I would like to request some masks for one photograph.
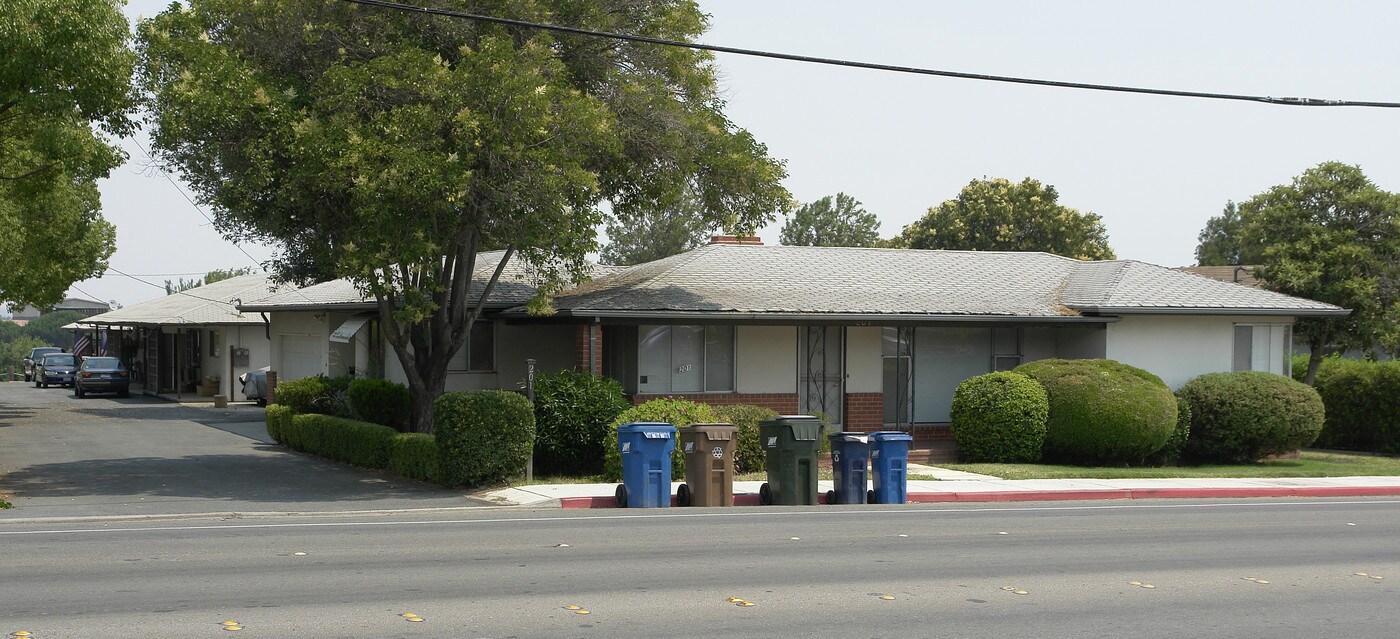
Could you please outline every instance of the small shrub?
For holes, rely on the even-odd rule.
[[[281,430],[287,445],[295,450],[312,454],[370,469],[381,469],[386,467],[388,459],[388,444],[396,433],[393,429],[379,425],[349,419],[317,414],[294,414],[289,423],[284,422]]]
[[[433,403],[433,419],[443,476],[450,485],[476,485],[500,482],[511,476],[522,473],[531,453],[535,435],[534,411],[528,399],[520,394],[504,391],[446,392]]]
[[[396,475],[431,483],[445,483],[435,438],[433,435],[418,433],[398,433],[389,441],[387,468]]]
[[[776,411],[758,406],[737,404],[711,407],[719,422],[733,424],[737,428],[734,460],[735,472],[739,474],[764,471],[766,457],[759,435],[759,422],[778,416]]]
[[[1400,362],[1380,363],[1328,358],[1319,371],[1315,386],[1325,405],[1325,423],[1316,445],[1323,447],[1371,452],[1400,453]]]
[[[1254,371],[1200,375],[1184,384],[1178,394],[1190,404],[1191,426],[1184,453],[1186,460],[1199,463],[1252,463],[1270,455],[1293,452],[1312,443],[1322,429],[1324,415],[1323,400],[1314,389],[1281,375]]]
[[[368,378],[354,379],[349,385],[347,396],[352,411],[359,419],[393,428],[401,432],[407,429],[411,407],[411,394],[406,386],[386,380]]]
[[[622,475],[621,456],[617,448],[617,427],[628,423],[639,422],[665,422],[678,427],[695,423],[715,422],[719,420],[709,405],[667,397],[654,399],[628,409],[615,418],[609,429],[604,470],[605,481],[620,481]],[[672,454],[672,480],[684,478],[685,465],[683,452],[677,447]]]
[[[1176,399],[1177,403],[1177,420],[1172,434],[1167,443],[1155,453],[1149,456],[1146,461],[1147,465],[1160,466],[1175,464],[1180,458],[1190,435],[1191,416],[1190,405],[1186,400],[1178,396]]]
[[[1039,461],[1043,453],[1050,407],[1046,391],[1039,383],[1023,374],[1012,372],[993,372],[964,380],[956,389],[952,403],[950,428],[958,447],[959,459],[968,462],[1018,463]]]
[[[1095,359],[1068,360],[1046,359],[1023,364],[1014,371],[1030,376],[1045,388],[1049,403],[1044,455],[1049,460],[1079,464],[1100,465],[1140,464],[1164,446],[1173,433],[1177,418],[1177,403],[1169,388],[1161,379],[1147,371],[1111,360]]]
[[[603,470],[608,431],[613,420],[630,406],[621,385],[614,379],[595,376],[587,372],[563,371],[537,376],[535,386],[535,416],[536,424],[535,455],[535,472],[540,474],[597,475]]]
[[[283,432],[295,414],[291,407],[280,404],[274,404],[266,407],[265,416],[267,432],[271,438],[279,443],[285,443]]]
[[[298,413],[305,414],[313,413],[348,418],[352,415],[347,395],[351,379],[347,377],[327,377],[322,374],[284,382],[278,382],[276,390],[276,403],[288,406]]]

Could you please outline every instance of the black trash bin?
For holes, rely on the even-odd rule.
[[[804,415],[788,415],[762,421],[759,425],[760,442],[765,453],[765,463],[768,481],[760,488],[760,503],[786,505],[814,505],[818,503],[818,455],[823,427],[821,421],[816,417]]]
[[[827,504],[865,504],[867,496],[867,469],[870,449],[868,437],[865,433],[855,432],[838,432],[827,436],[831,443],[831,456],[833,464],[834,489],[827,492]]]

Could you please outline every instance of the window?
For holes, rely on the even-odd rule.
[[[897,328],[885,327],[882,332],[883,393],[884,409],[884,424],[903,425],[910,423],[912,402],[910,371],[910,356],[914,330],[910,327]]]
[[[735,328],[730,326],[666,325],[641,325],[638,331],[639,393],[703,392],[733,391],[735,387]]]
[[[1234,328],[1234,337],[1232,371],[1243,371],[1250,370],[1269,372],[1286,376],[1291,374],[1291,326],[1284,324],[1237,324]]]
[[[495,323],[487,320],[476,320],[472,325],[467,343],[453,357],[448,366],[448,372],[491,372],[495,371],[494,360],[494,345]]]

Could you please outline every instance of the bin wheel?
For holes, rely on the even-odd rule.
[[[759,500],[761,505],[773,505],[773,498],[772,491],[768,483],[763,483],[760,488],[759,493]]]
[[[687,484],[682,484],[678,486],[676,494],[677,505],[683,507],[692,506],[692,494]]]
[[[627,490],[625,485],[618,485],[615,494],[615,503],[618,508],[626,508],[628,503],[628,497]]]
[[[826,504],[837,504],[837,494],[835,490],[828,490],[826,494]]]
[[[867,490],[867,504],[873,504],[878,503],[875,498],[875,490]]]

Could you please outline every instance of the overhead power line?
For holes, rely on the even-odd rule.
[[[1110,85],[963,72],[855,61],[686,42],[637,35],[598,31],[417,6],[377,0],[342,0],[354,4],[549,31],[739,55],[845,67],[923,75],[1074,89],[1206,99],[1241,101],[1293,106],[1400,108],[1400,103],[1391,102],[1261,96]]]
[[[237,305],[230,302],[201,296],[190,293],[186,291],[172,291],[164,286],[140,278],[123,272],[109,266],[108,270],[136,281],[165,291],[169,294],[183,295],[209,302],[226,305],[232,307]]]

